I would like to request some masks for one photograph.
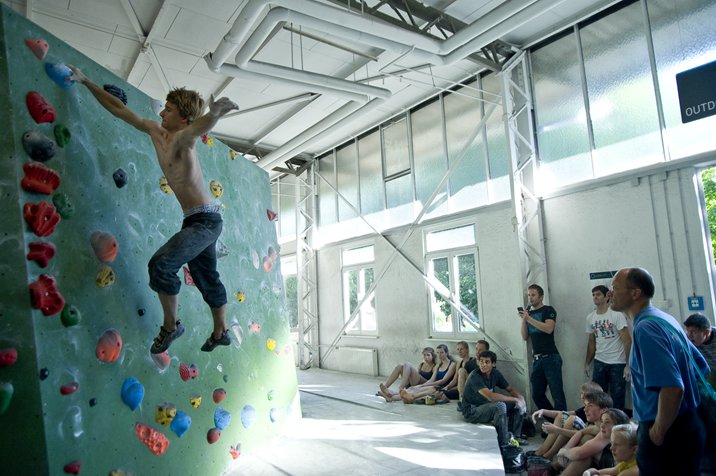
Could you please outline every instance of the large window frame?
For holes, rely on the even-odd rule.
[[[428,287],[429,327],[431,335],[439,335],[447,337],[473,337],[481,330],[480,309],[481,301],[479,293],[480,286],[478,250],[475,231],[475,225],[462,223],[425,231],[425,269],[430,283]],[[474,319],[475,327],[470,323],[470,319]],[[446,299],[446,293],[454,303]],[[442,234],[444,239],[438,239]],[[474,298],[469,295],[474,292]]]
[[[375,280],[375,248],[373,244],[363,244],[341,249],[342,302],[343,306],[343,323],[347,322],[359,303],[363,300]],[[344,331],[349,334],[364,335],[377,335],[378,331],[375,301],[375,292],[373,291],[364,301],[360,310],[350,326]]]

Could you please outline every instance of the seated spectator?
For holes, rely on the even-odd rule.
[[[438,365],[436,366],[430,379],[424,383],[415,386],[400,390],[397,395],[392,393],[392,400],[400,399],[405,403],[413,403],[418,399],[430,395],[435,395],[437,388],[445,385],[450,382],[454,374],[456,365],[450,357],[448,348],[444,343],[437,346]]]
[[[692,342],[703,355],[707,362],[711,371],[707,376],[707,380],[712,386],[716,388],[716,327],[711,327],[709,320],[704,314],[696,313],[689,316],[684,323],[688,339]]]
[[[389,395],[389,387],[399,378],[401,378],[399,389],[417,385],[424,383],[431,378],[437,361],[435,350],[431,347],[426,347],[422,350],[423,360],[417,367],[408,362],[396,366],[385,382],[380,384],[380,394],[384,396]]]
[[[458,404],[458,408],[466,422],[492,424],[497,430],[498,444],[502,447],[509,444],[516,445],[516,441],[512,435],[520,435],[523,417],[526,412],[526,405],[524,397],[511,386],[495,366],[497,358],[495,353],[491,351],[485,351],[479,354],[478,365],[478,370],[474,371],[468,376],[465,386],[462,400]],[[498,388],[506,390],[510,395],[505,395],[494,390]]]
[[[637,441],[637,429],[636,425],[630,423],[628,424],[617,425],[612,428],[611,440],[611,450],[614,460],[619,463],[615,466],[603,469],[591,468],[584,472],[583,476],[605,475],[614,476],[638,476],[639,472],[636,461]]]
[[[551,460],[557,453],[577,431],[586,427],[587,418],[583,406],[573,411],[565,411],[541,409],[533,413],[532,418],[533,422],[537,423],[537,418],[544,418],[553,419],[553,423],[544,422],[541,430],[548,434],[544,442],[538,449],[531,453]],[[585,393],[603,390],[597,382],[589,381],[581,385],[580,390],[580,400],[584,400]],[[611,405],[606,405],[606,409]]]
[[[458,400],[462,392],[468,374],[477,368],[477,357],[470,357],[468,344],[464,341],[457,342],[457,351],[458,355],[461,359],[457,364],[455,373],[451,381],[445,386],[440,389],[441,393],[438,398],[443,397],[453,400]],[[475,347],[477,351],[476,356],[479,356],[479,352],[485,350],[489,350],[489,344],[485,341],[480,340]],[[486,349],[482,343],[488,344]]]
[[[614,426],[629,423],[629,417],[621,410],[614,408],[609,408],[601,414],[599,432],[593,437],[586,436],[581,439],[579,434],[575,434],[565,446],[559,451],[553,464],[553,468],[558,469],[563,468],[562,476],[579,476],[591,465],[600,470],[614,465],[614,460],[610,448],[611,433]]]

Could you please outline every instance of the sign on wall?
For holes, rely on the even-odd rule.
[[[681,113],[682,123],[687,123],[708,117],[716,114],[716,61],[676,74],[677,87]]]

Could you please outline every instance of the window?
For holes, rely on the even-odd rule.
[[[456,334],[477,332],[479,321],[477,286],[477,252],[474,225],[468,225],[427,233],[425,238],[428,278],[431,282],[430,290],[431,332]]]
[[[291,330],[296,330],[298,327],[298,313],[297,308],[298,304],[297,297],[297,287],[298,283],[297,276],[297,261],[295,255],[291,256],[281,256],[281,271],[283,276],[285,300],[285,311]]]
[[[373,333],[377,330],[375,310],[375,297],[373,292],[364,300],[367,292],[374,283],[374,248],[372,245],[343,250],[342,255],[344,318],[346,323],[362,301],[364,301],[356,317],[346,331],[356,333]]]

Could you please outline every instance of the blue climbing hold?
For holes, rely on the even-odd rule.
[[[74,82],[67,79],[72,76],[72,72],[64,63],[45,63],[45,70],[48,76],[59,86],[66,89],[73,86]]]
[[[105,84],[103,87],[105,91],[106,91],[116,97],[125,105],[127,104],[127,96],[124,90],[114,85],[109,84]]]
[[[255,408],[249,405],[245,405],[242,410],[241,419],[242,424],[245,428],[249,428],[254,422],[256,418],[256,412]]]
[[[133,411],[137,408],[143,399],[145,390],[142,384],[134,377],[128,377],[122,385],[121,394],[122,401]]]
[[[177,436],[181,438],[183,434],[187,431],[191,424],[191,419],[188,414],[182,411],[177,411],[170,425],[171,430],[175,432]]]
[[[215,427],[220,430],[224,430],[229,424],[231,419],[231,414],[227,411],[217,406],[214,413],[214,419]]]

